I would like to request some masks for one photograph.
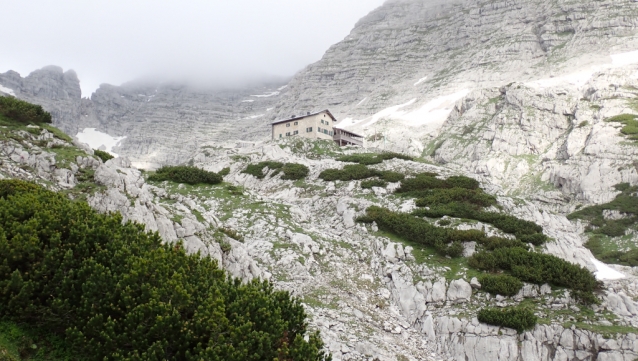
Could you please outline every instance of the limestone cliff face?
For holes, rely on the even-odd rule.
[[[276,117],[328,107],[340,118],[348,117],[358,119],[374,114],[388,107],[405,103],[415,98],[413,108],[437,96],[465,88],[480,88],[545,77],[603,61],[610,53],[638,49],[638,7],[634,0],[584,1],[580,0],[554,1],[539,0],[485,1],[458,0],[452,1],[390,0],[359,21],[347,37],[330,48],[321,59],[295,76],[277,107]]]

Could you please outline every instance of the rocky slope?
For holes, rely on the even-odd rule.
[[[638,356],[636,337],[638,322],[638,279],[635,271],[628,267],[612,266],[626,278],[606,281],[601,305],[590,308],[577,304],[565,290],[528,284],[514,297],[493,297],[482,291],[467,266],[428,255],[420,246],[377,232],[376,227],[356,223],[355,218],[371,205],[380,205],[396,210],[407,211],[414,207],[413,201],[391,195],[396,183],[383,188],[362,189],[359,182],[326,182],[316,178],[323,169],[344,165],[333,158],[345,151],[327,143],[292,142],[287,144],[265,143],[243,148],[205,148],[193,158],[196,165],[215,171],[230,167],[225,184],[214,186],[192,186],[167,182],[149,185],[143,172],[133,168],[124,157],[103,163],[92,156],[89,148],[80,149],[50,131],[31,127],[29,131],[2,129],[0,176],[34,180],[87,201],[99,211],[120,211],[126,219],[146,224],[148,230],[157,230],[168,243],[182,238],[190,251],[215,258],[232,274],[243,279],[264,278],[302,298],[311,316],[311,324],[321,331],[335,360],[439,360],[443,359],[496,360],[631,360]],[[556,241],[548,244],[543,250],[583,265],[595,272],[598,268],[581,242],[582,225],[569,223],[564,216],[544,206],[505,197],[500,187],[483,184],[488,191],[499,194],[499,203],[505,212],[537,222]],[[547,323],[519,335],[513,330],[478,323],[475,311],[486,305],[506,306],[521,303],[534,306],[538,315]],[[265,160],[305,163],[312,170],[305,181],[285,181],[271,170],[262,181],[242,172],[246,165]],[[374,167],[408,173],[434,171],[446,177],[455,173],[437,165],[392,159]],[[498,231],[488,225],[450,218],[453,228],[486,228],[498,235]],[[220,228],[237,230],[241,236],[237,240],[219,233]]]
[[[77,74],[71,70],[64,72],[60,67],[49,66],[33,72],[24,78],[12,71],[0,75],[0,92],[12,94],[21,99],[41,105],[52,114],[56,126],[73,136],[87,128],[96,128],[106,140],[95,140],[95,148],[112,138],[125,137],[110,151],[130,158],[137,167],[152,168],[165,164],[176,164],[186,162],[203,141],[215,140],[221,143],[262,138],[270,131],[265,124],[255,125],[256,120],[265,116],[274,105],[283,83],[274,82],[267,84],[250,84],[234,89],[205,89],[179,84],[136,82],[127,83],[121,86],[103,85],[89,98],[82,98]]]

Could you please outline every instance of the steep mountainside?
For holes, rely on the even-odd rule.
[[[103,85],[89,99],[81,97],[78,77],[72,70],[65,72],[59,67],[50,66],[33,72],[24,78],[12,71],[0,75],[0,92],[13,94],[19,98],[41,105],[53,115],[54,124],[67,133],[73,136],[87,128],[93,128],[112,137],[126,137],[113,152],[129,157],[137,167],[154,168],[163,164],[175,164],[187,161],[203,141],[236,142],[242,140],[262,139],[269,130],[264,124],[255,127],[255,120],[265,116],[278,97],[280,84],[251,85],[235,89],[201,89],[178,84],[152,84],[137,82],[128,83],[121,86]]]
[[[452,94],[460,90],[497,86],[515,81],[521,82],[567,72],[605,62],[609,54],[638,49],[638,8],[633,0],[584,1],[580,0],[559,1],[551,0],[479,1],[460,0],[452,1],[390,0],[359,21],[350,34],[341,42],[331,47],[320,60],[295,76],[276,109],[278,116],[285,116],[296,112],[328,107],[340,118],[362,119],[386,108],[414,100],[410,108],[415,108],[438,96]]]

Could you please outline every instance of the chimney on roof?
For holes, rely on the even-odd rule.
[[[307,115],[310,115],[312,113],[308,112],[307,111]]]
[[[297,115],[292,115],[291,118],[295,118],[296,116]]]

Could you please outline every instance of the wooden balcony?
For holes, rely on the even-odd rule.
[[[363,146],[363,138],[354,133],[348,132],[338,128],[334,128],[333,140],[339,144],[340,146],[353,145],[359,146]]]

